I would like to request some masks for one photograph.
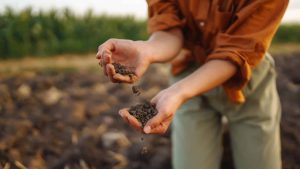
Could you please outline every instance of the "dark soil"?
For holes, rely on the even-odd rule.
[[[143,125],[144,127],[147,122],[148,121],[157,114],[157,111],[154,105],[153,106],[150,102],[147,102],[140,104],[130,107],[129,112],[132,116],[134,116],[140,123],[141,121],[142,127]]]
[[[122,75],[127,75],[132,76],[136,74],[132,71],[126,66],[119,63],[112,63],[113,67],[114,66],[116,73],[118,73]]]
[[[141,93],[141,91],[140,91],[138,86],[134,86],[133,84],[132,89],[133,94],[137,95],[138,97]]]
[[[24,72],[15,75],[5,76],[0,75],[0,168],[9,163],[11,169],[18,169],[17,160],[28,168],[47,169],[62,169],[66,168],[75,169],[92,168],[111,169],[115,168],[122,169],[171,169],[171,144],[169,132],[165,136],[145,135],[141,142],[141,134],[122,121],[117,113],[120,108],[150,99],[160,90],[167,87],[168,75],[163,67],[153,66],[145,75],[139,84],[143,90],[143,96],[130,98],[132,91],[128,85],[116,84],[111,84],[106,78],[99,76],[99,71],[87,72],[34,71]],[[300,103],[300,78],[299,74],[300,60],[300,54],[276,56],[278,79],[277,83],[283,109],[281,128],[283,169],[300,169]],[[222,164],[222,169],[233,169],[232,157],[230,149],[229,131],[225,130],[224,141],[224,152]],[[147,150],[143,149],[146,144]],[[141,156],[144,151],[148,152]]]

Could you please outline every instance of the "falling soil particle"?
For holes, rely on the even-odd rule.
[[[142,93],[141,92],[137,86],[132,86],[132,90],[133,94],[136,94],[134,95],[138,96]]]

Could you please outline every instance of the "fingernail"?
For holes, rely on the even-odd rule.
[[[123,117],[123,115],[122,111],[119,111],[119,115]]]
[[[144,129],[144,131],[147,135],[148,134],[151,132],[151,127],[150,126],[146,126]]]

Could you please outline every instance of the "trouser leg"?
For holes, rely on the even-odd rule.
[[[203,99],[199,97],[195,97],[184,104],[176,113],[173,123],[172,139],[173,147],[173,159],[172,161],[174,169],[219,169],[220,165],[222,151],[221,142],[222,129],[221,126],[221,118],[220,114],[207,107],[203,102]]]
[[[250,95],[247,98],[247,102],[241,106],[237,106],[237,111],[228,113],[229,125],[234,161],[236,169],[281,169],[281,156],[280,133],[280,122],[281,110],[280,103],[276,88],[274,67],[270,61],[264,61],[254,72],[253,76],[254,80],[250,82],[252,86],[249,90]],[[259,78],[258,82],[255,81]]]

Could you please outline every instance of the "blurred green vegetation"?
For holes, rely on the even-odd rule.
[[[280,26],[274,38],[273,37],[273,42],[274,44],[287,43],[300,43],[300,24],[284,24]]]
[[[84,16],[77,16],[71,11],[67,9],[62,11],[52,10],[48,12],[42,12],[34,13],[30,7],[18,13],[7,7],[6,10],[0,14],[0,59],[12,58],[16,58],[29,55],[32,56],[46,56],[67,53],[81,53],[96,52],[98,45],[110,38],[130,38],[134,40],[143,39],[147,39],[146,26],[145,21],[137,20],[130,16],[122,17],[105,16],[107,15],[97,16],[93,15],[92,11],[87,12]]]
[[[9,8],[5,8],[7,9],[0,14],[0,59],[13,58],[17,58],[30,55],[31,56],[47,56],[68,53],[78,54],[83,53],[96,52],[98,45],[110,38],[127,38],[135,40],[142,40],[147,38],[146,27],[146,21],[141,20],[137,20],[133,17],[128,16],[124,17],[116,17],[103,15],[101,16],[97,16],[93,15],[92,11],[87,12],[84,16],[76,16],[74,13],[67,9],[62,11],[52,10],[48,12],[33,12],[31,8],[28,8],[20,12],[16,12]],[[273,44],[290,43],[300,43],[300,25],[281,25],[274,39]]]

